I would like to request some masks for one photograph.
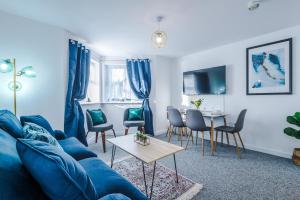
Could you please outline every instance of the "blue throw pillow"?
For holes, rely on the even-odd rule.
[[[16,144],[18,153],[24,165],[34,178],[40,185],[45,194],[51,199],[74,199],[95,200],[97,195],[94,186],[86,172],[82,166],[69,155],[54,146],[47,143],[35,140],[27,139],[18,139],[17,144]]]
[[[21,138],[23,137],[23,133],[22,126],[20,122],[16,116],[14,114],[7,110],[0,110],[0,128],[4,130],[9,133],[9,134],[15,138]]]
[[[128,111],[128,120],[131,121],[138,121],[143,120],[143,108],[129,108]]]
[[[49,122],[43,117],[40,115],[32,115],[28,116],[21,116],[20,119],[22,126],[24,126],[26,122],[27,124],[28,122],[36,124],[46,129],[49,133],[53,135],[54,131],[51,126]]]
[[[102,109],[98,109],[90,110],[88,108],[87,112],[90,114],[92,121],[92,122],[94,126],[97,125],[104,124],[105,122],[103,114],[104,113],[100,110]]]
[[[23,126],[24,138],[26,139],[30,139],[42,141],[53,145],[63,150],[63,149],[56,139],[45,129],[42,127],[36,124],[32,123],[25,123],[24,128]]]

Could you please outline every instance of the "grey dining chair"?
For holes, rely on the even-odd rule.
[[[209,131],[211,137],[211,127],[207,126],[206,127],[205,121],[202,114],[199,110],[193,109],[188,109],[186,113],[186,127],[190,129],[190,133],[187,141],[186,148],[187,148],[190,138],[191,137],[193,136],[193,131],[196,131],[196,143],[197,145],[198,135],[198,131],[201,131],[202,133],[202,154],[204,157],[204,133],[205,131]]]
[[[244,144],[240,135],[240,131],[243,129],[245,116],[247,111],[247,109],[243,109],[240,113],[234,126],[226,126],[228,125],[220,126],[215,128],[216,132],[216,137],[215,146],[217,145],[218,131],[222,131],[221,132],[223,136],[224,131],[227,134],[231,134],[233,135],[236,146],[236,151],[239,158],[240,158],[240,152],[238,144],[236,139],[235,134],[237,134],[239,138],[243,148],[245,150]]]
[[[125,109],[123,117],[123,124],[125,127],[125,135],[127,135],[128,134],[129,128],[133,127],[137,127],[138,130],[144,132],[145,121],[143,120],[131,121],[133,120],[128,120],[129,114],[129,109],[131,108],[126,108],[128,109]]]
[[[172,135],[174,131],[174,129],[178,128],[179,130],[178,136],[180,139],[181,147],[182,145],[182,139],[183,133],[186,128],[186,126],[182,118],[181,114],[179,110],[175,108],[171,108],[167,111],[168,113],[168,117],[171,127],[172,125],[172,129],[173,130],[169,131],[169,137],[168,142],[170,142]]]
[[[103,115],[104,123],[99,125],[93,125],[93,121],[91,116],[88,111],[86,111],[86,115],[87,127],[88,130],[86,136],[86,138],[89,132],[96,132],[95,143],[97,143],[98,139],[99,132],[101,132],[102,140],[103,151],[105,154],[106,150],[106,131],[111,130],[112,130],[114,137],[116,137],[116,136],[115,132],[113,128],[113,124],[107,122],[107,118],[105,114],[102,111]]]
[[[169,120],[168,111],[170,109],[175,108],[172,106],[167,106],[167,119],[169,123],[169,125],[167,129],[166,136],[169,136],[170,133],[168,133],[172,130],[172,126]]]

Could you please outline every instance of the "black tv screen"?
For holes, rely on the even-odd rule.
[[[215,67],[211,68],[203,69],[192,71],[184,72],[183,75],[183,93],[186,95],[193,95],[210,94],[214,94],[218,95],[222,94],[226,94],[226,66],[218,66],[220,67]]]

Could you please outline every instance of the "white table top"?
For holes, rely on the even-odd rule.
[[[203,117],[216,118],[221,117],[225,117],[227,114],[223,112],[219,112],[207,111],[201,111],[201,112],[203,116]],[[186,115],[186,110],[180,112],[185,115]]]
[[[151,137],[147,136],[150,138],[150,144],[146,146],[144,146],[135,142],[134,141],[134,134],[129,134],[131,135],[122,136],[114,138],[107,139],[107,141],[115,145],[130,154],[146,163],[151,163],[164,157],[171,155],[180,151],[184,150],[184,148],[170,143],[165,142],[161,140]]]

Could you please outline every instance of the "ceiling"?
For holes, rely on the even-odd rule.
[[[259,9],[251,12],[248,11],[247,6],[248,0],[25,0],[0,0],[0,10],[10,13],[50,24],[64,28],[73,34],[85,39],[99,54],[107,56],[122,56],[129,55],[133,56],[148,55],[163,55],[173,57],[177,57],[256,36],[273,31],[300,24],[300,0],[263,0]],[[158,50],[151,45],[151,34],[156,30],[157,26],[155,19],[157,15],[162,15],[166,18],[161,25],[161,29],[168,33],[167,47]]]

